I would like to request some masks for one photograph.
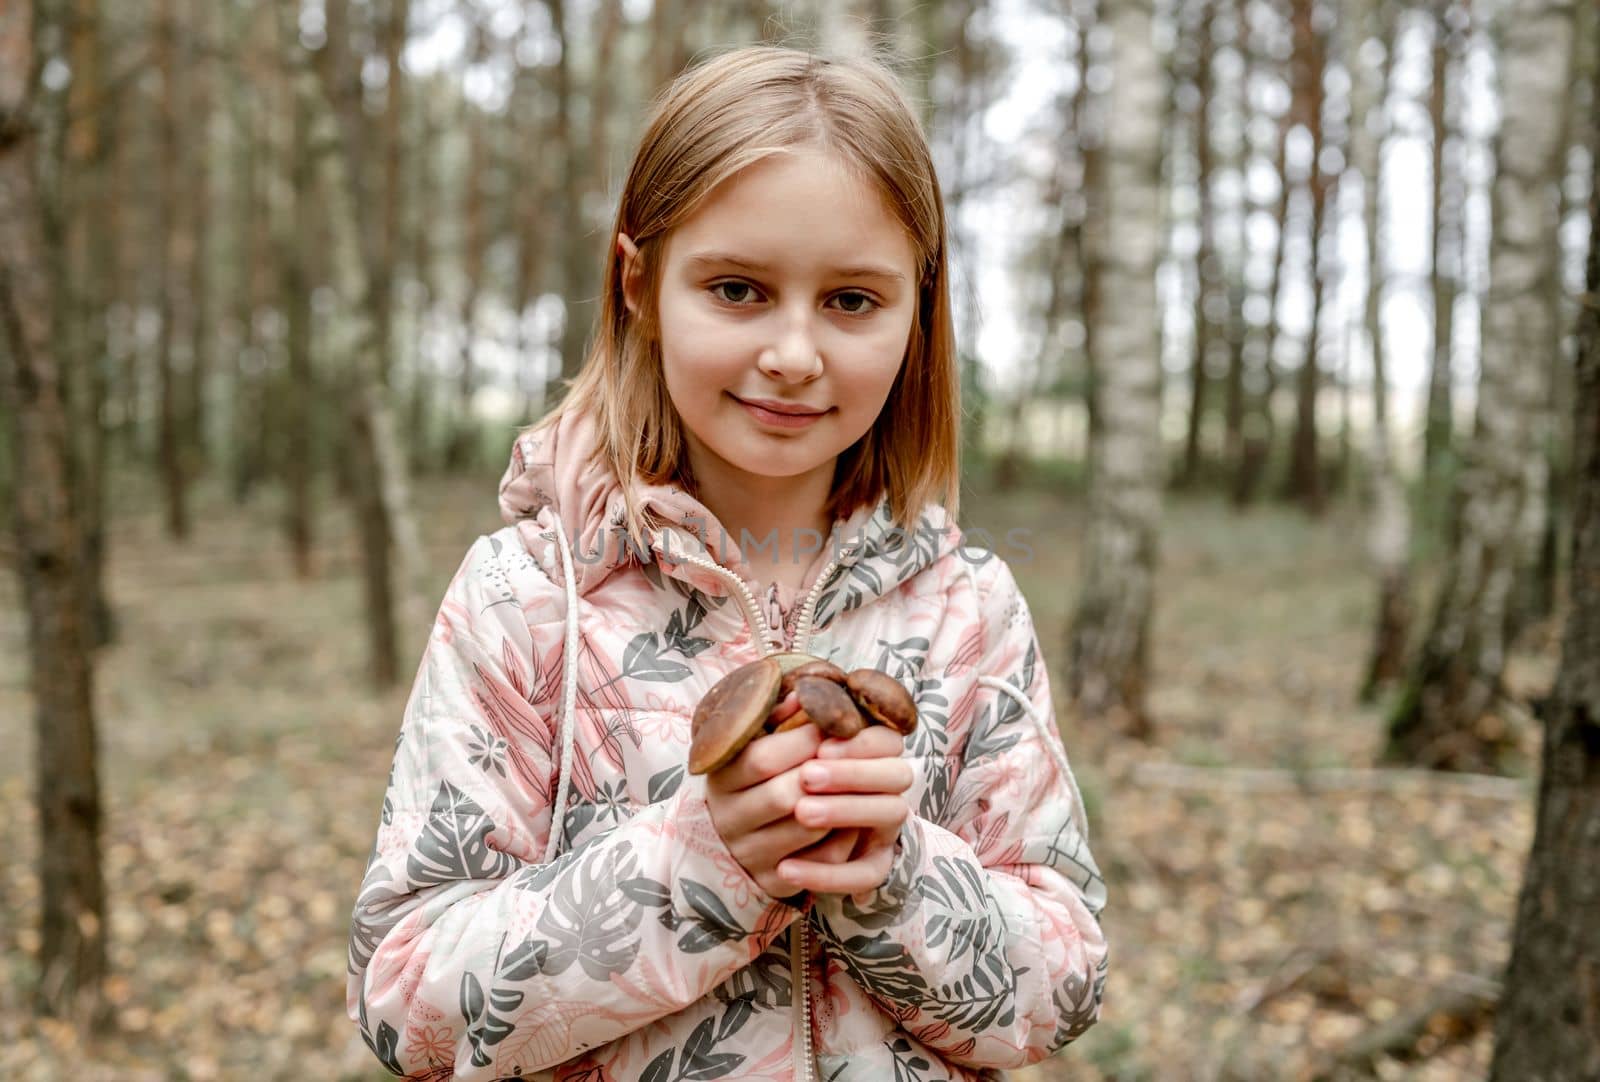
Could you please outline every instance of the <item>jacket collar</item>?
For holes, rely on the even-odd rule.
[[[516,527],[525,548],[554,582],[563,581],[554,525],[559,520],[572,548],[577,593],[586,595],[616,571],[632,563],[655,563],[663,572],[713,597],[731,594],[732,586],[726,575],[703,565],[707,562],[752,584],[752,574],[737,546],[704,503],[674,484],[634,483],[635,500],[667,525],[635,540],[626,537],[623,490],[600,456],[592,415],[565,411],[558,419],[518,436],[498,489],[503,521]],[[919,516],[916,530],[895,529],[886,497],[874,506],[864,506],[834,524],[833,538],[827,539],[813,627],[824,628],[838,612],[851,610],[887,593],[960,544],[960,532],[941,505],[929,502]]]

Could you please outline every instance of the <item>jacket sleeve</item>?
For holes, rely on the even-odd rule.
[[[911,1034],[952,1061],[973,1067],[1010,1068],[1037,1062],[1085,1032],[1098,1018],[1107,968],[1107,945],[1098,918],[1106,895],[1103,881],[1088,848],[1085,811],[1056,727],[1047,676],[1027,606],[1005,562],[993,555],[974,571],[980,610],[977,672],[943,674],[947,685],[976,680],[975,697],[948,721],[956,760],[947,803],[930,817],[914,813],[902,828],[892,869],[882,887],[859,895],[817,895],[812,917],[848,972]],[[931,750],[908,745],[908,755]]]
[[[347,1010],[378,1059],[394,1074],[467,1081],[546,1069],[690,1005],[760,954],[799,911],[766,895],[730,854],[708,817],[702,779],[688,776],[672,794],[545,865],[541,862],[552,821],[554,719],[536,704],[559,697],[564,607],[561,594],[516,541],[490,534],[474,543],[446,592],[405,708],[373,851],[354,908],[348,959]]]

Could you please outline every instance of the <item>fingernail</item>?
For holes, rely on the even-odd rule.
[[[803,823],[814,824],[820,821],[823,817],[823,808],[819,802],[802,800],[797,802],[795,809],[795,817]]]
[[[824,785],[828,783],[829,773],[826,767],[817,763],[809,763],[802,767],[802,781],[809,785]]]

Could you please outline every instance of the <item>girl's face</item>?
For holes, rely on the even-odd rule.
[[[789,478],[825,467],[872,427],[902,364],[918,302],[918,280],[913,243],[876,188],[821,151],[806,149],[766,157],[723,183],[666,239],[657,306],[667,392],[684,423],[697,476],[725,471],[765,478]],[[623,256],[635,250],[629,237],[618,238]],[[627,305],[637,311],[637,287],[632,285]]]

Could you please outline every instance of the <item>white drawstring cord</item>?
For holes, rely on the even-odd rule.
[[[561,554],[566,596],[564,661],[561,711],[556,720],[556,737],[560,744],[557,791],[552,809],[552,823],[542,862],[548,863],[557,856],[564,829],[564,811],[569,794],[570,766],[576,721],[574,717],[576,694],[578,643],[578,601],[571,550],[559,515],[553,515]]]

